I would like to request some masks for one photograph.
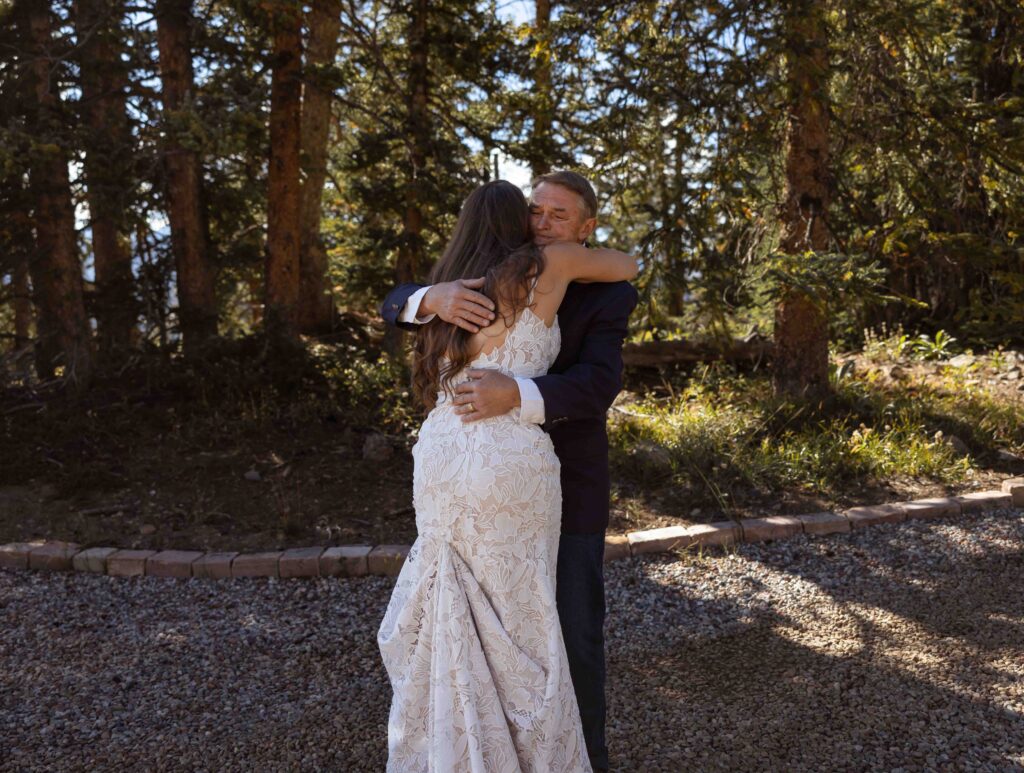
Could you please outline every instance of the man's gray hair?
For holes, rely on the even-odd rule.
[[[534,190],[541,184],[546,183],[561,186],[579,195],[583,200],[585,207],[585,219],[596,217],[598,207],[596,194],[590,182],[580,174],[566,170],[559,170],[540,175],[532,181],[531,186]]]

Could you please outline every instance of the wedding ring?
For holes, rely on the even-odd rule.
[[[474,403],[470,402],[467,404],[470,411],[471,412],[475,412],[475,408]]]

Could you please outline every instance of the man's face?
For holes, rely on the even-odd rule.
[[[581,196],[560,185],[549,183],[541,183],[532,192],[530,198],[530,220],[535,244],[542,245],[563,241],[580,243],[587,239],[596,226],[596,218],[585,217],[585,204]]]

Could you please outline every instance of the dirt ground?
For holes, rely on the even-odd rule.
[[[369,463],[335,451],[311,448],[299,457],[291,457],[292,472],[286,476],[272,473],[256,482],[243,477],[253,466],[241,453],[199,456],[211,463],[204,473],[188,466],[176,473],[166,458],[149,468],[148,484],[61,494],[53,483],[35,480],[0,487],[0,543],[39,538],[67,540],[85,546],[114,546],[139,549],[264,550],[316,545],[412,543],[416,533],[411,501],[412,457],[402,452],[386,464]],[[911,480],[893,481],[863,491],[863,496],[840,503],[787,491],[760,506],[749,505],[732,511],[739,517],[811,513],[838,507],[950,495],[972,490],[997,488],[1005,473],[984,472],[960,490]],[[672,490],[645,492],[615,484],[609,533],[617,533],[668,526],[711,522],[729,517],[716,507],[696,507]]]
[[[329,413],[301,419],[254,422],[224,417],[199,421],[185,419],[185,406],[158,399],[127,400],[123,394],[110,392],[71,409],[42,401],[34,403],[5,399],[0,406],[4,442],[0,452],[0,543],[39,538],[69,540],[87,547],[107,545],[142,549],[255,550],[320,545],[409,543],[415,538],[410,437],[387,436],[383,461],[364,458],[364,446],[372,428],[345,426],[343,417]],[[731,500],[737,504],[728,514],[689,492],[667,485],[642,485],[622,471],[613,456],[611,533],[754,516],[806,513],[856,505],[954,494],[977,489],[997,488],[1001,479],[1021,472],[1004,464],[981,470],[958,489],[912,479],[872,481],[824,499],[798,490],[771,493],[735,492]],[[1008,396],[1020,396],[1017,383],[1007,384]]]
[[[408,542],[415,532],[411,501],[412,462],[409,454],[398,452],[386,465],[362,461],[361,452],[328,432],[310,432],[302,439],[284,434],[228,449],[194,450],[178,447],[166,440],[140,443],[118,461],[92,458],[82,476],[93,475],[95,486],[84,480],[73,487],[59,477],[38,477],[0,487],[0,542],[42,537],[72,541],[85,546],[111,545],[144,549],[258,550],[311,545]]]

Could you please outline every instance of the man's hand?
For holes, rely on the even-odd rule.
[[[515,380],[497,371],[482,369],[471,369],[467,371],[471,380],[456,386],[454,402],[455,407],[454,412],[462,417],[463,423],[503,415],[515,407],[520,407],[520,394],[519,387]]]
[[[464,279],[432,285],[422,298],[417,316],[436,314],[444,321],[456,325],[472,333],[476,333],[483,327],[489,326],[495,317],[494,304],[487,296],[474,290],[484,286],[485,277],[474,279]]]

